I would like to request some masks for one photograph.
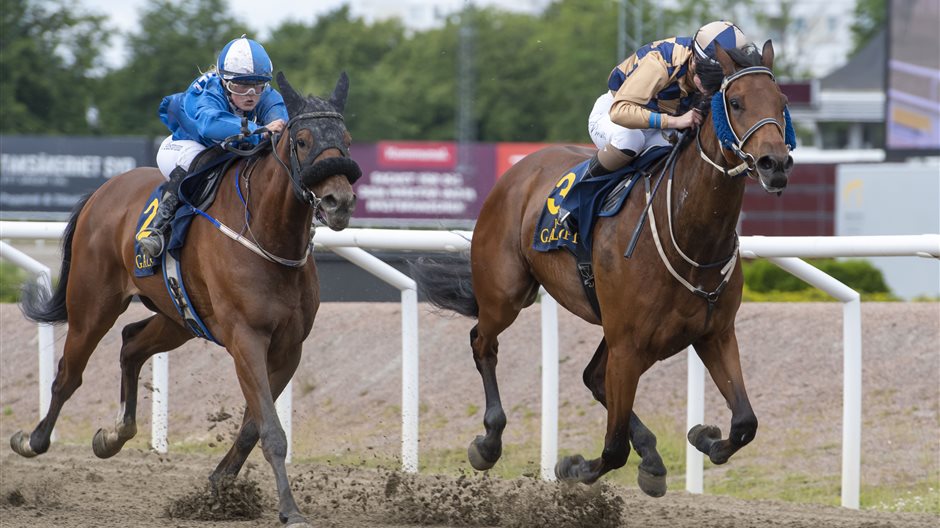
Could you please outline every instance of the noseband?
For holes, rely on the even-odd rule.
[[[784,107],[784,115],[785,127],[780,125],[778,119],[771,117],[763,118],[749,128],[742,137],[738,136],[730,122],[730,115],[728,111],[727,88],[734,81],[747,75],[756,74],[767,74],[775,81],[775,77],[770,69],[762,66],[755,66],[742,69],[724,78],[719,91],[712,97],[711,108],[713,123],[721,148],[731,150],[742,160],[741,164],[728,170],[710,159],[703,151],[700,138],[700,127],[696,135],[697,148],[701,157],[720,172],[732,177],[753,171],[755,162],[753,155],[743,150],[744,145],[760,127],[770,124],[777,126],[783,136],[789,150],[795,149],[795,134],[787,107]]]

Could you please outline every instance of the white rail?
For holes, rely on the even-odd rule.
[[[747,258],[767,258],[782,268],[844,302],[843,317],[844,375],[842,506],[858,509],[859,501],[861,409],[861,321],[858,294],[797,257],[914,256],[940,258],[940,234],[900,236],[806,237],[772,237],[750,236],[741,238],[741,254]],[[417,300],[414,281],[363,250],[463,251],[469,249],[472,231],[432,231],[373,229],[352,229],[336,232],[323,229],[317,232],[315,240],[319,246],[328,248],[402,291],[402,454],[403,470],[414,472],[418,470],[418,355]],[[543,479],[553,479],[553,464],[557,461],[558,366],[557,305],[551,297],[542,293],[543,399],[541,471]],[[688,419],[690,427],[704,421],[704,367],[690,347],[688,385]],[[60,222],[18,222],[0,221],[0,239],[60,238],[65,224]],[[687,490],[701,494],[703,456],[696,450],[687,445]],[[40,372],[40,414],[44,415],[43,400],[50,393],[52,361],[40,359],[41,368],[49,368],[47,378]],[[0,244],[0,255],[17,263],[26,262],[19,251],[6,244]],[[289,411],[287,417],[281,416],[289,436]],[[34,264],[20,264],[38,274]],[[290,398],[290,387],[278,402]],[[40,350],[40,356],[51,353],[51,344],[48,351]]]

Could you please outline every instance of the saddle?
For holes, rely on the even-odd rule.
[[[179,197],[182,205],[178,208],[170,225],[171,232],[166,250],[155,260],[141,253],[136,237],[148,227],[163,195],[165,183],[158,186],[151,193],[139,218],[135,232],[135,276],[140,277],[150,276],[162,269],[165,284],[178,312],[191,331],[197,336],[221,344],[211,333],[194,310],[183,283],[179,258],[190,225],[196,214],[207,208],[213,203],[223,176],[235,160],[237,155],[226,151],[219,146],[208,149],[199,154],[192,164],[191,171],[180,184]]]
[[[672,150],[673,146],[653,146],[644,151],[634,162],[623,168],[610,174],[583,179],[591,160],[585,161],[566,171],[550,192],[536,226],[532,249],[543,252],[564,248],[575,256],[581,281],[595,314],[600,318],[600,310],[596,295],[591,254],[593,229],[597,218],[613,216],[619,213],[635,183]]]

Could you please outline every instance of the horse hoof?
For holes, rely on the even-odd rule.
[[[556,478],[562,481],[571,482],[582,482],[581,472],[581,468],[585,461],[582,455],[579,454],[562,458],[556,465],[554,470]]]
[[[10,437],[10,443],[11,449],[18,454],[26,458],[32,458],[38,455],[31,447],[29,443],[30,439],[30,435],[27,434],[20,430]]]
[[[721,439],[721,432],[719,427],[712,425],[697,425],[689,430],[687,437],[690,444],[702,450],[699,446],[699,441],[716,441]]]
[[[492,460],[487,459],[482,453],[479,446],[483,443],[484,437],[482,436],[477,436],[470,444],[468,447],[468,458],[472,467],[478,471],[483,471],[491,469],[498,460],[501,453],[501,449],[496,453],[496,457]]]
[[[637,481],[641,490],[649,496],[658,498],[664,496],[667,490],[666,475],[661,475],[657,476],[639,467]]]
[[[120,442],[114,442],[110,447],[107,438],[107,432],[103,429],[99,429],[95,434],[92,442],[93,452],[98,458],[105,459],[112,457],[120,451],[123,444]]]

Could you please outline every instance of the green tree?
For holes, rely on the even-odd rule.
[[[849,55],[854,54],[867,44],[878,32],[884,29],[887,21],[888,8],[887,4],[889,0],[857,0],[854,11],[855,19],[850,28],[852,35],[853,48]]]
[[[195,0],[190,2],[167,0],[151,0],[140,15],[140,31],[128,36],[128,56],[126,65],[104,76],[95,103],[99,108],[102,131],[113,134],[161,135],[167,133],[166,128],[157,117],[157,109],[164,96],[185,90],[191,81],[214,65],[218,53],[229,40],[251,32],[228,12],[226,3],[222,0]]]
[[[371,141],[387,138],[390,131],[376,126],[381,117],[376,115],[386,111],[375,102],[384,90],[388,80],[381,75],[379,66],[388,54],[406,42],[405,30],[398,20],[384,21],[369,25],[361,19],[352,17],[345,6],[319,17],[312,25],[289,21],[275,29],[265,46],[275,64],[276,70],[284,71],[292,86],[300,92],[325,97],[331,92],[340,73],[346,71],[350,78],[350,90],[346,108],[347,123],[357,141]]]
[[[63,0],[38,1],[34,0],[4,0],[0,15],[0,104],[2,118],[0,132],[10,134],[81,134],[89,131],[85,115],[91,100],[94,81],[91,74],[101,66],[101,50],[110,37],[103,24],[104,17],[88,14]]]

